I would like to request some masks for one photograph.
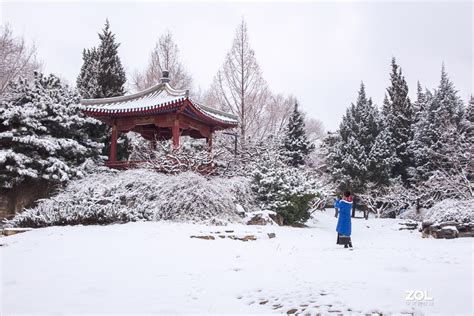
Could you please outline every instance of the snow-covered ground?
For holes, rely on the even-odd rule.
[[[159,222],[144,222],[105,226],[50,227],[7,237],[1,239],[1,315],[21,313],[116,313],[137,314],[141,313],[162,314],[283,314],[295,309],[302,314],[353,314],[376,311],[400,314],[414,311],[421,314],[472,315],[473,240],[468,238],[449,240],[422,239],[419,232],[399,231],[399,220],[375,219],[353,221],[353,251],[335,245],[336,235],[334,229],[336,222],[332,210],[316,214],[310,228],[294,228],[270,226],[249,226],[237,225],[217,227]],[[430,300],[406,301],[407,291],[426,291]],[[254,234],[258,240],[243,241],[217,237],[221,235],[243,235]],[[190,235],[214,235],[216,240],[191,239]],[[276,238],[269,239],[267,233],[276,233]],[[416,297],[423,298],[422,292],[417,292]]]

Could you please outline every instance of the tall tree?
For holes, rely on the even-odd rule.
[[[36,58],[36,47],[27,44],[23,38],[14,36],[10,26],[6,25],[1,27],[0,28],[0,98],[4,97],[10,84],[16,82],[19,77],[32,79],[34,71],[41,70],[41,65]]]
[[[100,88],[98,82],[98,75],[99,57],[97,49],[94,46],[92,49],[83,49],[83,64],[79,75],[76,82],[76,85],[81,96],[86,99],[99,98],[100,96]]]
[[[434,171],[439,170],[441,165],[444,169],[451,168],[457,163],[453,163],[454,159],[462,155],[459,151],[468,153],[470,144],[466,133],[469,125],[466,119],[464,106],[462,100],[458,95],[453,83],[451,82],[443,65],[441,73],[441,80],[439,85],[433,96],[425,97],[425,105],[420,119],[414,126],[414,138],[411,146],[414,154],[414,165],[415,169],[412,172],[415,181],[423,181],[428,179]]]
[[[192,86],[192,78],[186,70],[179,57],[179,49],[173,38],[172,33],[168,32],[161,35],[152,52],[146,69],[142,72],[136,72],[132,78],[132,85],[135,90],[143,90],[160,82],[163,70],[168,70],[170,78],[170,85],[177,89],[190,89]]]
[[[408,96],[408,86],[400,68],[397,64],[395,58],[392,58],[392,71],[390,75],[390,79],[391,83],[387,90],[388,97],[384,103],[383,112],[385,125],[388,130],[388,135],[395,152],[396,159],[392,168],[392,174],[394,177],[401,176],[402,180],[406,183],[408,179],[408,169],[411,165],[412,155],[409,150],[409,145],[413,137],[412,126],[414,119],[414,114],[413,107]]]
[[[282,154],[285,159],[287,163],[295,167],[305,164],[305,160],[314,148],[314,144],[309,141],[306,133],[304,117],[298,109],[298,104],[296,103],[292,114],[289,120],[283,140],[282,149]]]
[[[223,110],[230,111],[239,117],[239,123],[241,140],[245,143],[248,135],[258,130],[261,123],[260,120],[262,116],[269,97],[269,92],[266,81],[262,78],[262,73],[256,59],[254,50],[250,47],[247,25],[243,19],[236,32],[232,47],[228,53],[222,67],[215,76],[211,91],[216,102],[221,106]]]
[[[293,112],[294,106],[296,102],[296,98],[293,95],[285,96],[281,94],[269,95],[264,111],[262,113],[258,130],[252,130],[252,137],[257,140],[261,140],[271,135],[279,137],[283,135]]]
[[[98,65],[97,82],[100,88],[99,93],[99,97],[105,98],[110,97],[120,96],[124,94],[124,85],[126,81],[126,76],[119,57],[118,54],[118,48],[120,44],[115,42],[115,35],[110,30],[110,25],[108,20],[106,20],[105,28],[103,30],[102,34],[99,34],[100,44],[98,50],[99,61]]]
[[[365,91],[365,87],[362,82],[360,88],[358,95],[357,102],[349,107],[344,115],[338,132],[339,136],[336,143],[330,152],[329,162],[331,167],[332,176],[341,189],[350,189],[356,192],[363,192],[370,181],[377,182],[384,180],[377,177],[377,173],[371,168],[371,165],[384,148],[384,139],[380,139],[376,142],[378,136],[380,132],[380,120],[378,110],[372,103],[371,99],[367,99]],[[373,149],[375,143],[379,148]]]
[[[124,95],[124,85],[126,81],[126,76],[121,63],[118,53],[118,48],[120,44],[115,42],[115,36],[110,30],[110,25],[108,20],[106,20],[105,26],[101,34],[99,34],[100,43],[98,48],[94,47],[83,51],[83,64],[79,75],[76,82],[78,90],[82,98],[103,98],[120,96]],[[92,126],[89,131],[90,137],[96,141],[104,143],[103,156],[107,156],[110,146],[110,140],[111,128],[104,124]],[[128,158],[128,141],[126,137],[122,135],[119,139],[118,154],[119,159]]]
[[[105,26],[101,34],[99,34],[100,43],[98,48],[94,47],[83,51],[83,65],[80,73],[77,79],[77,87],[83,98],[104,98],[124,95],[124,85],[126,81],[126,76],[118,54],[118,48],[120,44],[115,42],[115,36],[110,30],[110,25],[108,20],[106,20]]]

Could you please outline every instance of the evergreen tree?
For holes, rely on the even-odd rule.
[[[256,165],[252,173],[252,179],[251,186],[262,208],[275,212],[282,216],[285,225],[290,225],[298,223],[304,223],[310,216],[310,203],[318,194],[315,188],[317,186],[312,177],[303,169],[289,166],[279,158],[280,156],[268,152],[262,154],[262,159],[260,163]]]
[[[417,85],[417,99],[415,103],[413,105],[413,112],[414,116],[413,119],[413,123],[415,124],[420,121],[421,117],[423,114],[426,107],[427,99],[429,96],[428,92],[423,92],[420,82],[418,80]]]
[[[408,180],[408,169],[412,162],[412,155],[409,149],[409,145],[413,138],[412,127],[414,119],[413,107],[408,96],[408,86],[400,68],[396,63],[395,57],[392,60],[392,71],[390,75],[391,84],[387,89],[388,97],[385,98],[383,109],[384,123],[388,131],[389,141],[395,152],[396,159],[393,160],[392,173],[393,178],[400,176],[405,184]]]
[[[314,145],[308,139],[306,134],[304,118],[303,114],[298,110],[298,106],[299,105],[295,104],[294,110],[290,118],[283,141],[282,150],[282,154],[286,159],[287,163],[295,167],[301,165],[305,165],[305,160],[310,153],[314,150]]]
[[[83,64],[79,75],[77,79],[76,84],[78,90],[81,96],[86,99],[100,98],[100,91],[98,83],[98,74],[99,56],[96,48],[91,49],[84,49],[83,54]]]
[[[115,42],[115,36],[110,30],[110,25],[107,19],[102,34],[99,34],[100,44],[98,48],[94,47],[83,51],[83,64],[79,75],[77,79],[77,88],[82,97],[86,99],[91,98],[103,98],[121,96],[124,94],[124,85],[126,81],[126,76],[121,63],[117,50],[120,44]],[[110,142],[111,128],[105,124],[93,126],[89,132],[90,137],[96,141],[105,144],[102,154],[107,157],[110,149]],[[119,160],[128,158],[129,152],[128,147],[128,138],[124,135],[120,135],[118,141],[118,146],[117,155]]]
[[[12,87],[12,93],[8,100],[1,102],[0,110],[0,187],[13,187],[29,179],[42,179],[52,182],[63,182],[81,175],[80,165],[90,158],[98,158],[103,145],[90,140],[85,130],[91,125],[95,125],[99,122],[91,118],[84,117],[78,105],[79,99],[78,94],[66,86],[62,85],[59,79],[53,75],[45,76],[36,72],[31,83],[22,79]]]
[[[448,169],[454,166],[453,160],[464,152],[469,151],[469,139],[466,128],[469,124],[465,117],[465,111],[462,100],[458,96],[453,84],[449,79],[443,65],[440,84],[433,96],[425,94],[425,107],[419,120],[414,127],[414,138],[411,145],[414,155],[414,169],[411,171],[414,181],[423,181],[428,179],[434,171],[439,169],[441,166]]]
[[[384,171],[374,167],[377,163],[379,156],[386,153],[388,145],[384,144],[385,139],[380,139],[376,142],[379,134],[381,125],[379,112],[373,104],[371,99],[367,99],[363,82],[360,87],[356,104],[352,104],[347,110],[343,118],[338,132],[340,137],[331,151],[329,160],[331,167],[334,180],[338,183],[341,190],[345,190],[349,189],[358,192],[363,192],[367,186],[369,182],[386,182],[384,178],[380,178]],[[375,144],[381,148],[373,149]]]
[[[117,50],[120,44],[115,42],[115,35],[110,30],[109,20],[106,20],[105,28],[103,29],[103,33],[98,35],[101,41],[98,50],[99,61],[98,65],[97,82],[100,88],[99,97],[105,98],[110,97],[120,96],[124,94],[124,85],[126,81],[126,76],[121,63]]]

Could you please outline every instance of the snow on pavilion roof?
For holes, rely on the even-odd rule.
[[[81,100],[81,104],[85,107],[84,111],[86,115],[97,117],[118,117],[150,115],[154,114],[174,112],[185,105],[183,113],[211,123],[219,123],[229,127],[238,126],[238,120],[236,116],[195,102],[189,98],[187,90],[175,90],[167,83],[161,83],[140,92],[128,95],[110,98],[94,99],[85,99]]]

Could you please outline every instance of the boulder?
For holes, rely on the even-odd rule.
[[[269,217],[276,223],[280,226],[283,226],[284,225],[283,218],[280,214],[274,213],[276,214],[269,214]]]
[[[437,228],[437,227],[432,229],[431,235],[435,238],[441,238],[450,239],[457,238],[459,237],[459,233],[456,227],[457,226],[444,226],[446,227]]]
[[[247,222],[247,225],[264,225],[268,224],[268,221],[261,216],[263,215],[258,214],[253,217]]]

